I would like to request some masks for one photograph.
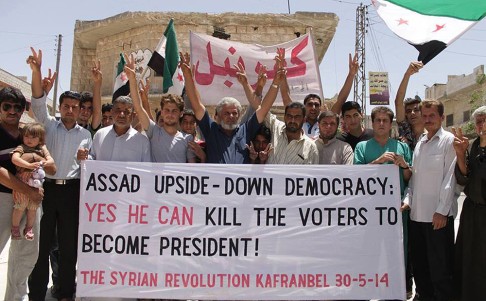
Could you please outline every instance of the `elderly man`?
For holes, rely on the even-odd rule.
[[[113,101],[112,114],[114,118],[114,125],[105,127],[97,131],[93,138],[93,143],[90,151],[90,158],[95,160],[116,161],[151,162],[150,145],[149,141],[146,136],[134,129],[131,125],[133,117],[133,103],[130,97],[126,96],[120,96]],[[78,159],[86,159],[81,149],[78,153]]]
[[[239,101],[230,97],[223,97],[216,107],[216,111],[219,119],[219,124],[210,117],[204,105],[196,88],[190,64],[189,54],[181,55],[181,66],[185,80],[186,92],[188,96],[200,129],[206,140],[207,159],[207,163],[218,163],[235,164],[250,163],[249,154],[246,145],[249,145],[269,111],[277,95],[283,72],[283,67],[279,68],[277,75],[273,80],[272,84],[261,105],[256,110],[249,120],[242,124],[239,124],[242,108]]]

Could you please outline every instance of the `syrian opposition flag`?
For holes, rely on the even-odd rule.
[[[414,46],[419,52],[418,60],[425,64],[458,38],[486,15],[486,0],[375,0],[371,0],[374,6],[380,16],[394,33]]]
[[[128,78],[125,72],[124,71],[125,61],[124,57],[122,53],[120,53],[120,60],[117,66],[117,77],[116,75],[114,86],[112,100],[116,100],[115,99],[120,96],[124,96],[128,95],[130,91],[129,89],[129,85]]]
[[[163,76],[163,93],[169,93],[181,95],[184,85],[182,73],[178,66],[179,62],[179,53],[175,29],[173,23],[173,19],[171,19],[165,31],[151,57],[147,65],[157,73]]]

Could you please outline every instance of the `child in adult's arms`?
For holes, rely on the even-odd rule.
[[[44,173],[44,166],[50,174],[55,174],[56,168],[54,161],[45,145],[45,130],[42,124],[36,123],[29,123],[22,130],[22,134],[23,144],[20,145],[11,152],[12,163],[17,166],[17,171],[16,175],[19,179],[33,187],[41,187]],[[32,228],[34,224],[39,203],[34,202],[26,197],[27,196],[19,191],[13,191],[14,207],[12,218],[11,239],[18,240],[22,239],[20,231],[20,223],[24,213],[27,209],[27,218],[26,225],[23,234],[26,240],[33,241],[34,235]]]

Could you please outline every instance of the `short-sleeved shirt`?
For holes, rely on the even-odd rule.
[[[418,140],[414,134],[411,126],[409,122],[405,120],[397,123],[398,126],[399,136],[406,139],[408,145],[413,152],[418,141]]]
[[[354,153],[354,164],[368,164],[380,157],[383,153],[388,152],[392,152],[402,156],[407,164],[412,165],[412,153],[410,149],[407,144],[397,140],[389,138],[386,144],[382,146],[373,138],[367,141],[359,142],[356,147]],[[401,195],[403,196],[406,185],[403,176],[403,172],[400,168],[400,187]],[[392,164],[392,162],[388,162],[384,164]]]
[[[369,140],[373,138],[374,134],[372,129],[365,129],[362,134],[358,137],[346,132],[344,132],[338,135],[337,138],[338,139],[347,143],[351,146],[354,151],[356,147],[356,145],[360,142]]]
[[[271,142],[274,149],[270,152],[267,164],[319,164],[319,158],[316,144],[313,140],[302,133],[300,139],[296,139],[289,142],[286,134],[285,123],[277,119],[274,114],[268,113],[265,119],[265,124],[270,130],[272,134]]]
[[[15,137],[11,136],[0,124],[0,166],[6,169],[11,173],[15,175],[16,171],[16,167],[11,160],[10,154],[16,147],[22,143],[21,136]],[[0,184],[0,192],[8,193],[12,193],[12,190]]]
[[[239,125],[233,132],[231,136],[226,135],[221,126],[212,119],[206,111],[202,119],[197,122],[206,140],[207,163],[240,164],[249,163],[249,154],[246,145],[249,144],[260,128],[260,123],[259,123],[255,113],[244,123]]]
[[[188,146],[189,142],[194,140],[193,135],[185,135],[179,131],[174,135],[169,135],[164,128],[157,125],[151,119],[150,122],[149,127],[146,133],[150,141],[152,157],[152,162],[163,163],[185,163],[190,159],[194,158],[196,156]]]

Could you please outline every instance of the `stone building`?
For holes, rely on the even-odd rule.
[[[79,91],[92,90],[92,83],[90,77],[90,70],[95,59],[100,59],[103,76],[103,83],[102,90],[103,102],[111,101],[116,69],[120,52],[131,53],[153,51],[164,31],[170,19],[174,19],[180,51],[189,51],[189,31],[195,32],[246,43],[256,43],[264,45],[272,45],[291,40],[312,30],[314,36],[317,58],[320,63],[334,35],[339,18],[334,13],[298,12],[291,14],[253,14],[231,13],[213,14],[201,13],[157,12],[126,12],[121,14],[101,20],[87,21],[77,20],[75,25],[71,80],[71,89]],[[150,100],[153,108],[158,107],[162,82],[161,78],[150,75],[151,83]]]
[[[484,73],[484,65],[480,65],[475,68],[471,74],[463,75],[448,75],[447,83],[443,84],[437,83],[425,89],[425,97],[429,99],[436,99],[442,101],[445,107],[445,119],[442,125],[448,128],[453,126],[467,128],[471,115],[475,108],[486,104],[486,77]]]

